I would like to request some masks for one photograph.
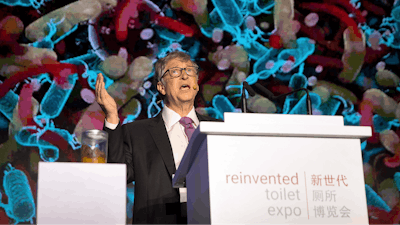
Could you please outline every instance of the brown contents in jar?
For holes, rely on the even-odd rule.
[[[87,163],[106,163],[105,158],[106,160],[106,155],[105,153],[101,151],[96,147],[93,149],[92,149],[87,145],[82,145],[81,150],[81,161]]]

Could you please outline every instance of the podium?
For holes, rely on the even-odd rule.
[[[372,136],[371,127],[351,126],[344,126],[343,116],[261,114],[224,113],[225,122],[202,122],[194,133],[179,167],[173,179],[173,187],[186,187],[188,196],[188,224],[339,224],[368,224],[367,207],[360,140]]]
[[[39,162],[37,208],[37,224],[126,224],[126,164],[87,163],[83,163],[77,162],[73,163],[61,162]]]

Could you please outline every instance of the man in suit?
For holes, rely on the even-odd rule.
[[[215,119],[197,114],[194,107],[194,101],[199,89],[198,84],[198,67],[185,52],[172,52],[165,57],[157,61],[155,65],[155,77],[157,81],[157,89],[164,97],[164,107],[161,113],[154,118],[138,121],[123,125],[119,122],[117,106],[114,99],[105,91],[103,77],[99,75],[96,84],[96,100],[102,108],[106,115],[104,130],[109,133],[109,141],[108,162],[127,163],[127,183],[135,181],[135,198],[133,214],[133,223],[187,223],[186,210],[186,190],[172,188],[172,177],[179,165],[187,146],[193,130],[199,125],[199,121]]]

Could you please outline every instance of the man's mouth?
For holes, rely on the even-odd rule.
[[[179,88],[182,90],[190,89],[190,86],[186,84],[183,85]]]

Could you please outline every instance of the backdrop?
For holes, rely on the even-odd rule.
[[[249,112],[257,113],[306,114],[304,92],[299,92],[280,99],[269,100],[253,84],[258,83],[269,89],[276,96],[301,88],[310,90],[313,114],[343,116],[346,125],[373,127],[373,136],[361,144],[370,223],[399,223],[400,153],[400,119],[399,92],[400,4],[397,0],[308,0],[304,1],[282,0],[120,0],[0,0],[0,181],[0,224],[15,223],[34,223],[36,219],[36,207],[38,162],[80,162],[81,135],[84,130],[103,127],[104,115],[95,100],[94,85],[98,73],[104,73],[108,91],[118,103],[121,122],[126,123],[155,116],[160,112],[163,104],[152,81],[154,61],[168,53],[177,50],[186,52],[197,62],[201,69],[199,76],[200,91],[196,99],[196,106],[199,113],[222,119],[224,112],[240,112],[241,82],[246,81],[255,88],[256,96],[247,96]],[[129,184],[127,192],[127,220],[131,222],[134,184]]]

